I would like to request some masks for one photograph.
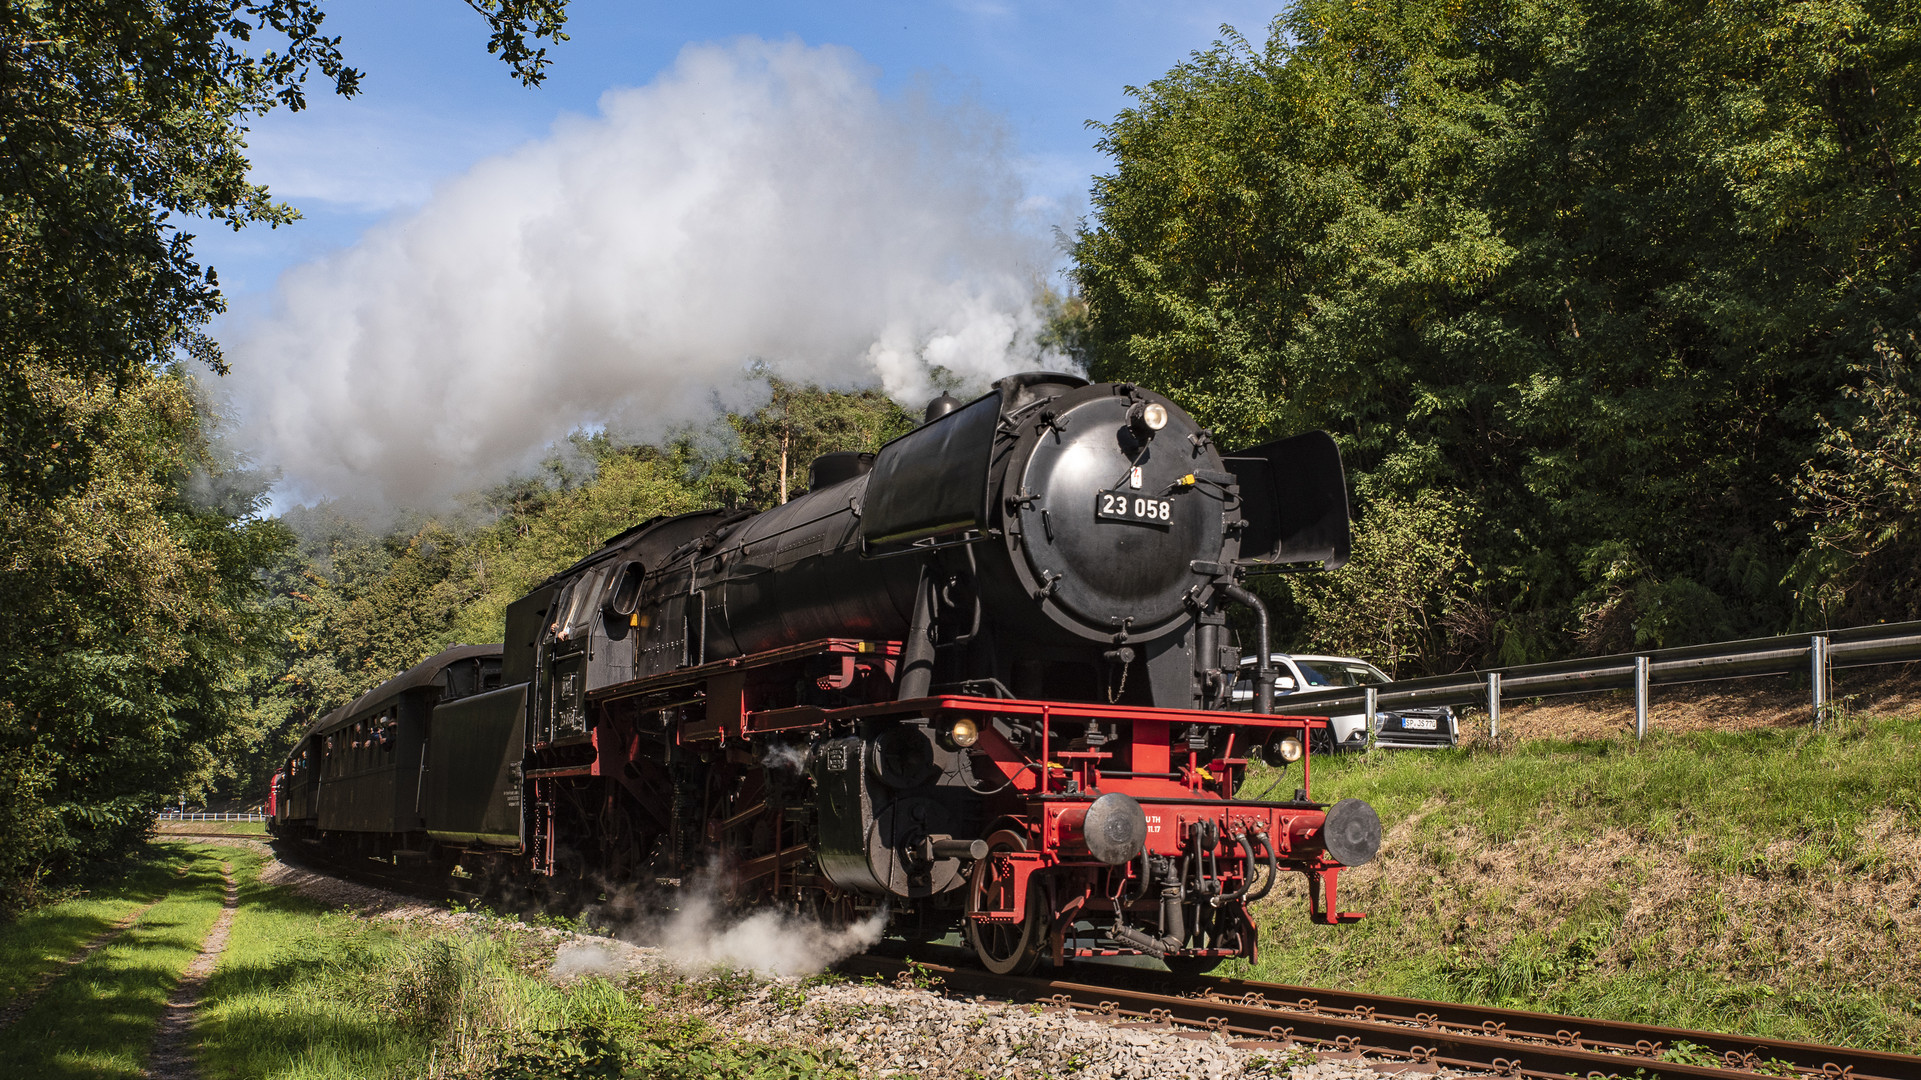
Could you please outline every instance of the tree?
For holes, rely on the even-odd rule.
[[[1101,130],[1115,169],[1095,183],[1095,213],[1074,248],[1094,374],[1163,387],[1234,445],[1319,426],[1336,434],[1360,489],[1379,497],[1457,490],[1479,511],[1466,547],[1500,617],[1484,659],[1513,662],[1579,649],[1608,620],[1653,646],[1785,627],[1796,615],[1783,579],[1809,533],[1793,521],[1790,481],[1814,453],[1823,418],[1841,415],[1876,326],[1911,327],[1921,300],[1914,172],[1921,155],[1921,51],[1912,2],[1724,4],[1695,0],[1558,0],[1523,4],[1421,0],[1387,6],[1304,0],[1280,16],[1263,48],[1231,36],[1136,93],[1139,102]]]
[[[874,452],[887,441],[913,428],[916,420],[880,391],[828,391],[813,385],[798,385],[771,375],[767,377],[772,395],[768,403],[751,414],[732,414],[727,418],[742,447],[742,477],[748,502],[763,507],[786,503],[792,495],[806,491],[809,464],[821,454],[840,451]]]
[[[10,616],[0,630],[0,797],[7,841],[0,849],[0,914],[33,900],[46,881],[128,848],[147,828],[160,795],[201,788],[245,721],[245,672],[276,632],[258,577],[289,541],[283,529],[259,518],[258,487],[236,500],[208,501],[197,482],[221,471],[183,364],[226,370],[204,327],[222,308],[215,274],[198,263],[179,218],[201,216],[234,227],[289,222],[296,214],[249,180],[243,140],[248,120],[277,107],[301,108],[310,75],[349,96],[358,84],[313,0],[183,0],[162,5],[136,0],[29,0],[0,7],[0,472],[0,595]],[[537,40],[563,40],[564,0],[472,0],[494,31],[492,46],[524,83],[538,83],[547,59]]]
[[[253,513],[259,492],[244,497],[240,512],[188,499],[188,477],[213,468],[186,379],[174,372],[135,380],[123,390],[42,375],[35,390],[94,433],[78,478],[55,495],[30,503],[9,491],[0,507],[0,604],[8,614],[0,638],[0,802],[5,807],[7,843],[0,845],[0,913],[33,901],[44,878],[60,879],[141,839],[162,796],[206,784],[244,701],[238,672],[263,656],[275,625],[258,592],[256,575],[287,542],[284,528]]]
[[[1390,496],[1371,501],[1357,524],[1352,557],[1339,573],[1290,576],[1282,579],[1303,625],[1303,645],[1314,651],[1369,659],[1398,679],[1460,670],[1484,648],[1489,615],[1476,599],[1474,567],[1462,541],[1472,521],[1472,510],[1441,492],[1425,492],[1411,500]]]
[[[1797,596],[1817,626],[1852,625],[1921,618],[1921,490],[1921,371],[1921,336],[1911,330],[1899,336],[1881,335],[1872,361],[1864,365],[1862,386],[1845,392],[1857,411],[1851,418],[1823,419],[1819,450],[1795,479],[1796,517],[1812,523],[1811,542],[1795,565]]]

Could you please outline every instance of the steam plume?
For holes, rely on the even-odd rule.
[[[559,950],[549,972],[556,977],[618,974],[645,962],[645,954],[633,952],[632,945],[653,948],[671,966],[690,976],[716,969],[751,971],[770,978],[812,975],[877,944],[885,934],[887,916],[884,910],[847,925],[836,925],[811,917],[771,909],[741,913],[728,910],[717,900],[711,867],[677,898],[677,908],[663,916],[614,921],[619,942],[573,942]],[[603,919],[611,909],[593,913]]]
[[[777,911],[759,911],[737,921],[729,921],[703,896],[682,907],[665,925],[658,944],[673,965],[688,973],[723,967],[774,976],[812,975],[879,942],[884,934],[887,916],[881,912],[844,927],[832,927],[812,919],[786,916]]]
[[[562,119],[548,138],[484,163],[441,187],[424,209],[373,229],[354,247],[285,275],[270,313],[228,335],[235,405],[258,459],[283,471],[293,497],[332,496],[425,507],[523,470],[572,429],[603,426],[629,438],[648,439],[754,401],[747,366],[760,361],[785,377],[844,387],[876,384],[911,406],[931,396],[933,364],[974,385],[1015,369],[1062,364],[1035,348],[1034,279],[1050,262],[1045,242],[1020,219],[1020,192],[995,123],[975,110],[915,95],[883,96],[859,58],[845,49],[751,40],[691,47],[652,85],[605,94],[598,117]]]

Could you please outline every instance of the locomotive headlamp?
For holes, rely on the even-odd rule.
[[[974,746],[979,741],[979,731],[977,725],[971,720],[964,717],[955,720],[947,730],[948,741],[957,748],[964,749]]]
[[[1163,405],[1153,402],[1136,402],[1128,411],[1128,421],[1137,438],[1144,441],[1166,426],[1169,417],[1167,408]]]
[[[1299,739],[1292,737],[1288,737],[1281,740],[1275,745],[1275,749],[1280,759],[1288,764],[1297,761],[1303,756],[1303,745]]]

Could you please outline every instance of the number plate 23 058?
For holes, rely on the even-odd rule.
[[[1096,518],[1163,526],[1171,524],[1173,505],[1172,500],[1145,495],[1136,491],[1101,491],[1096,494]]]

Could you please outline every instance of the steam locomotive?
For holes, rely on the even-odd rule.
[[[767,511],[714,510],[644,521],[509,606],[504,646],[458,646],[316,722],[273,783],[276,833],[560,898],[637,886],[675,888],[705,873],[731,902],[847,920],[885,908],[892,934],[928,940],[959,930],[987,969],[1004,974],[1086,955],[1146,954],[1188,971],[1257,952],[1249,909],[1285,871],[1305,874],[1310,918],[1328,924],[1361,918],[1337,907],[1338,874],[1376,854],[1381,823],[1365,802],[1310,799],[1311,736],[1326,720],[1272,715],[1274,671],[1258,669],[1253,712],[1228,711],[1241,650],[1229,640],[1227,608],[1251,608],[1258,657],[1269,657],[1267,617],[1246,576],[1344,562],[1350,544],[1344,474],[1334,441],[1318,431],[1227,454],[1183,409],[1143,387],[1039,372],[1005,378],[977,401],[935,400],[922,425],[871,454],[828,453],[812,463],[808,493]],[[1243,800],[1238,789],[1255,755],[1285,772],[1291,798]]]

